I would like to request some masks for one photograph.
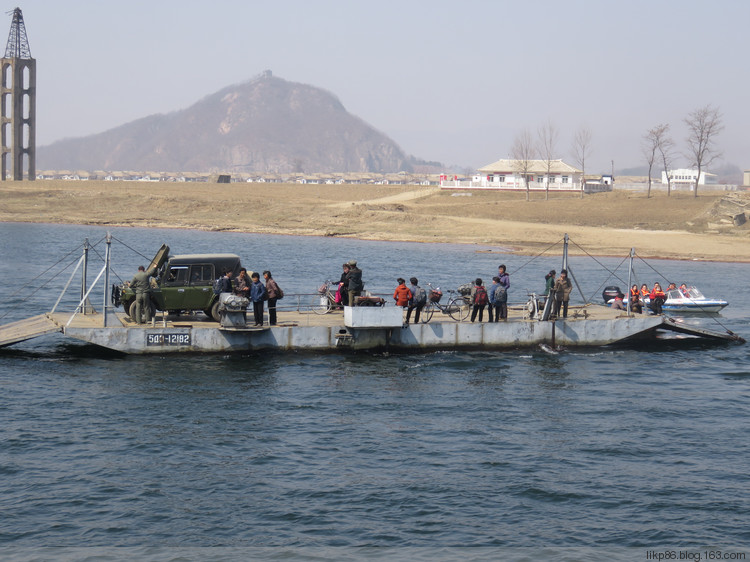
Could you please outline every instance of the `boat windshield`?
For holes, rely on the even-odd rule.
[[[706,298],[695,286],[686,287],[686,294],[680,289],[673,289],[666,292],[667,299],[675,300],[676,299],[682,299],[697,300]]]
[[[703,299],[705,298],[703,294],[695,287],[693,286],[689,286],[691,287],[687,287],[688,294],[690,298],[695,299]]]

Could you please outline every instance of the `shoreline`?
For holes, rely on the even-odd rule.
[[[750,207],[750,193],[735,192],[700,195],[696,198],[689,194],[653,195],[615,191],[585,196],[554,193],[546,201],[543,193],[532,193],[530,202],[525,200],[525,193],[463,191],[457,198],[454,191],[442,190],[433,186],[281,184],[210,184],[42,180],[31,182],[0,182],[0,221],[39,224],[74,224],[83,226],[192,229],[205,231],[340,238],[377,241],[456,244],[518,255],[534,256],[555,244],[567,233],[571,240],[570,255],[627,257],[632,247],[641,258],[734,263],[750,263],[750,220],[740,227],[732,224],[731,216]]]

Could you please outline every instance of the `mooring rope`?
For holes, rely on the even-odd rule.
[[[515,274],[523,269],[531,263],[540,257],[554,247],[559,244],[565,239],[562,238],[549,246],[537,255],[533,256],[526,262],[512,272],[514,274]],[[510,270],[508,273],[511,274]]]
[[[60,270],[49,277],[41,285],[33,285],[33,283],[42,277],[81,247],[81,246],[72,250],[51,266],[32,279],[6,298],[7,301],[17,296],[22,292],[26,290],[31,286],[35,286],[35,289],[25,296],[18,301],[23,304],[41,290],[74,264],[78,262],[80,258],[77,257]],[[0,320],[6,317],[13,309],[11,308],[0,316]]]

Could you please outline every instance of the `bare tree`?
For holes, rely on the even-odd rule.
[[[547,201],[549,198],[549,185],[551,177],[551,172],[552,164],[555,154],[558,136],[558,132],[551,120],[538,129],[538,152],[544,162],[546,171],[545,198]]]
[[[689,131],[687,142],[691,158],[693,159],[693,165],[697,167],[697,175],[695,179],[694,197],[697,197],[698,187],[703,167],[707,167],[722,154],[714,148],[716,137],[724,128],[720,111],[709,104],[693,111],[684,119]]]
[[[591,152],[591,131],[586,127],[581,127],[574,135],[572,148],[574,160],[580,168],[582,172],[580,197],[583,199],[585,182],[585,164]]]
[[[531,135],[528,130],[524,130],[516,136],[511,150],[515,171],[523,177],[526,191],[526,200],[530,201],[529,180],[529,173],[536,155],[535,148]]]
[[[657,149],[661,158],[663,168],[667,181],[667,193],[668,197],[671,196],[671,180],[672,178],[670,173],[674,158],[674,142],[669,134],[669,125],[658,125]]]
[[[650,197],[652,182],[652,167],[659,157],[661,160],[667,181],[668,188],[667,192],[669,197],[671,190],[671,179],[670,172],[673,156],[673,152],[674,143],[669,135],[669,130],[670,126],[667,124],[659,124],[648,131],[644,138],[642,146],[643,153],[649,166],[648,181],[648,191],[647,198]]]
[[[658,148],[658,135],[657,131],[661,125],[659,125],[649,130],[643,139],[642,146],[642,151],[648,165],[648,183],[647,198],[650,198],[650,194],[652,185],[652,171],[653,165],[656,159]]]

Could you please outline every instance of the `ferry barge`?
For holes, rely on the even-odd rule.
[[[403,324],[403,309],[393,306],[364,306],[344,307],[342,311],[318,316],[298,305],[297,310],[279,310],[277,326],[252,327],[245,323],[242,303],[228,301],[221,308],[220,322],[202,312],[187,314],[158,313],[149,324],[138,324],[127,313],[114,310],[111,291],[105,289],[101,311],[95,311],[89,299],[96,284],[103,276],[105,288],[109,288],[110,238],[108,234],[105,264],[92,285],[87,287],[83,267],[82,297],[73,314],[54,311],[62,295],[51,312],[0,326],[0,348],[50,333],[55,333],[127,354],[212,353],[244,353],[260,350],[294,351],[375,350],[385,349],[409,351],[483,349],[500,350],[542,346],[545,350],[618,344],[635,344],[656,340],[665,330],[709,340],[745,343],[744,339],[734,333],[713,331],[687,325],[663,315],[636,314],[595,304],[570,306],[568,318],[552,318],[547,307],[538,309],[534,300],[523,306],[510,306],[507,322],[477,323],[450,320],[416,324]]]

